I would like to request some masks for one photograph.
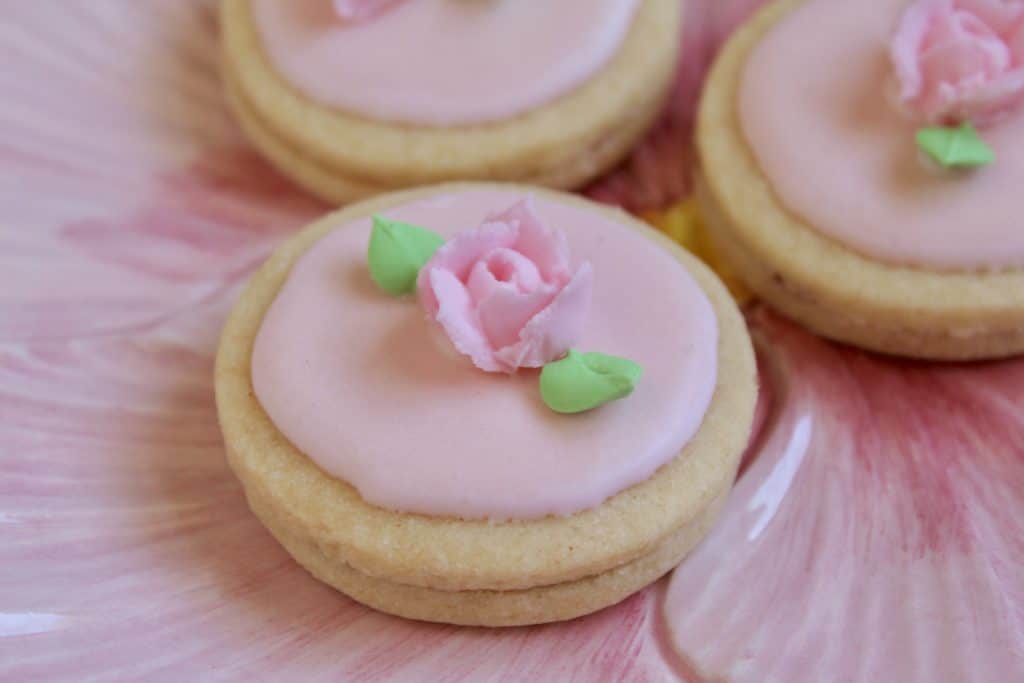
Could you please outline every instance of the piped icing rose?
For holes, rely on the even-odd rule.
[[[592,295],[593,271],[589,262],[571,267],[567,241],[564,234],[543,224],[535,213],[531,199],[525,199],[507,210],[484,221],[479,227],[463,232],[437,250],[419,272],[417,286],[420,301],[430,316],[438,322],[459,352],[470,357],[475,365],[485,371],[510,373],[521,367],[535,368],[560,358],[577,342],[582,332]]]
[[[384,11],[404,0],[332,0],[335,13],[344,21],[353,23],[371,19]]]
[[[979,125],[989,124],[999,120],[1024,99],[1024,0],[916,0],[905,12],[891,44],[891,54],[900,88],[900,98],[906,109],[927,123],[951,124],[969,121]]]

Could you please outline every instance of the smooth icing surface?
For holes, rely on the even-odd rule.
[[[549,514],[569,514],[598,504],[608,497],[647,478],[678,453],[700,426],[714,390],[717,373],[717,324],[713,309],[698,285],[669,253],[637,232],[588,209],[536,197],[540,219],[566,233],[574,260],[588,260],[594,268],[593,300],[579,348],[625,356],[644,366],[644,376],[631,396],[581,415],[558,415],[542,404],[537,370],[522,370],[513,376],[482,372],[458,353],[412,297],[396,299],[373,286],[365,261],[371,223],[368,217],[336,229],[300,259],[266,315],[255,342],[251,371],[256,395],[272,420],[294,445],[330,473],[353,484],[367,501],[389,509],[470,518],[533,518]],[[523,198],[513,191],[473,190],[418,201],[382,212],[388,218],[416,223],[449,237]]]
[[[616,52],[627,33],[640,0],[560,0],[553,2],[510,0],[417,0],[405,2],[372,20],[356,24],[340,22],[327,0],[251,0],[254,19],[270,62],[287,81],[312,100],[369,118],[428,125],[472,124],[505,119],[543,105],[574,89],[601,69]]]
[[[810,0],[777,25],[751,54],[738,96],[740,122],[757,161],[782,204],[814,228],[854,250],[880,261],[936,269],[970,269],[1024,266],[1024,221],[1021,217],[1021,192],[1024,187],[1024,115],[1019,111],[997,125],[982,130],[983,137],[995,151],[996,163],[966,174],[936,172],[920,161],[914,135],[918,124],[902,115],[887,93],[894,83],[888,52],[890,38],[908,4],[906,0],[873,0],[869,3],[844,0]]]

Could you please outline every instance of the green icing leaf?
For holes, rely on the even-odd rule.
[[[545,365],[540,375],[540,391],[545,404],[554,411],[561,413],[576,413],[586,411],[615,400],[623,398],[632,393],[643,372],[640,365],[628,359],[595,352],[586,353],[570,350],[563,359]]]
[[[445,241],[441,236],[429,230],[410,224],[390,220],[375,214],[372,219],[373,226],[368,249],[368,261],[372,279],[380,288],[395,296],[411,293],[415,290],[417,276],[420,270]]]
[[[957,128],[943,127],[929,127],[918,130],[916,137],[918,147],[943,167],[976,167],[992,164],[996,159],[993,151],[978,134],[975,128],[968,122]]]

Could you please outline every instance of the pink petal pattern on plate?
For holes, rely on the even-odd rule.
[[[1024,360],[984,364],[937,366],[884,359],[824,342],[760,309],[751,318],[760,339],[774,404],[755,447],[757,456],[744,471],[728,503],[722,523],[671,578],[664,608],[671,640],[692,669],[717,680],[798,683],[818,681],[1024,681],[1024,413]]]
[[[287,557],[249,513],[225,462],[213,404],[211,375],[218,330],[244,279],[283,237],[326,209],[295,190],[248,150],[223,106],[216,66],[215,2],[93,0],[12,2],[0,27],[0,238],[0,680],[429,680],[433,681],[750,680],[1011,680],[1024,678],[1024,551],[1021,547],[1024,374],[1023,362],[942,368],[880,360],[819,341],[757,308],[751,316],[766,359],[764,425],[721,526],[673,578],[596,615],[564,624],[498,632],[412,623],[371,612],[313,581]],[[694,95],[716,45],[758,0],[691,0],[680,83],[663,123],[620,169],[590,189],[592,196],[640,210],[664,205],[686,194]],[[679,595],[691,594],[680,610],[664,607]]]
[[[688,194],[692,188],[691,172],[694,159],[691,140],[698,96],[706,73],[719,47],[733,29],[766,0],[683,0],[685,9],[683,33],[676,83],[662,118],[620,168],[592,184],[585,192],[591,198],[608,203],[616,204],[636,212],[664,208]]]

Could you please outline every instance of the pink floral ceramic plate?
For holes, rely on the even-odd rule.
[[[244,144],[224,107],[217,70],[217,28],[212,0],[38,0],[7,3],[0,27],[0,462],[0,681],[184,680],[605,681],[1017,681],[1024,680],[1024,361],[940,366],[884,360],[818,340],[755,304],[748,311],[761,353],[764,394],[761,425],[721,525],[673,576],[611,609],[565,624],[495,631],[413,623],[369,611],[307,577],[251,516],[225,463],[213,405],[212,364],[218,330],[243,280],[282,238],[326,209],[271,172]],[[641,211],[669,205],[687,192],[687,142],[696,88],[715,46],[757,1],[692,1],[679,88],[664,121],[621,171],[591,189],[593,196]]]

